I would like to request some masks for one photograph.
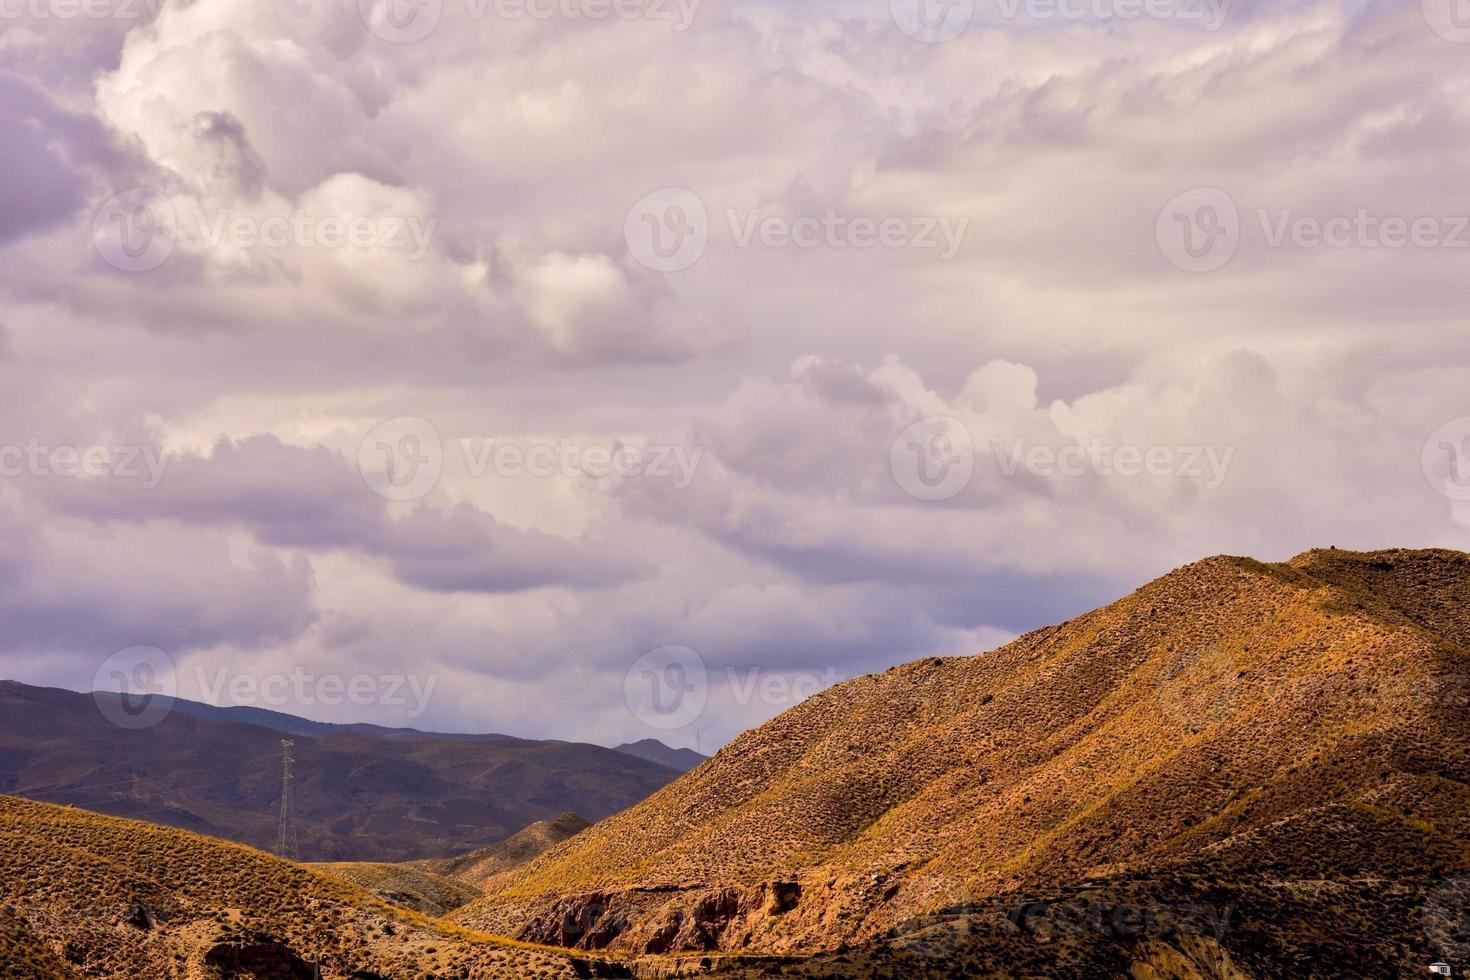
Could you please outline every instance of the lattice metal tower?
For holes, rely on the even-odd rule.
[[[292,789],[293,775],[291,769],[293,761],[291,751],[294,746],[294,740],[281,739],[283,753],[282,787],[278,836],[275,850],[277,855],[295,861],[298,856],[296,819]]]

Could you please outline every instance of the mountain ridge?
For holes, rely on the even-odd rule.
[[[1254,881],[1272,867],[1260,844],[1268,840],[1287,874],[1447,874],[1466,869],[1470,786],[1462,679],[1470,670],[1470,555],[1440,550],[1349,553],[1326,548],[1274,565],[1224,555],[1187,565],[1096,611],[1031,633],[979,657],[929,658],[832,687],[723,748],[710,761],[648,799],[486,884],[487,898],[456,911],[453,920],[509,935],[631,953],[731,949],[776,953],[875,941],[912,916],[932,912],[945,891],[980,897],[1193,865]],[[1372,841],[1386,858],[1366,860],[1341,842]],[[586,922],[591,909],[596,923],[569,933],[564,923]]]
[[[478,740],[396,737],[333,731],[320,735],[296,735],[295,794],[303,859],[400,861],[459,854],[506,838],[530,824],[573,810],[597,819],[627,807],[678,776],[673,770],[604,747],[566,742],[539,742],[508,737]],[[151,727],[131,731],[111,724],[90,695],[0,681],[0,792],[134,817],[267,848],[277,837],[281,731],[257,725],[207,720],[172,711]]]

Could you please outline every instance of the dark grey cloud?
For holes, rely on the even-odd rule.
[[[306,448],[286,444],[272,435],[258,435],[238,441],[220,440],[207,456],[167,454],[158,486],[149,487],[146,480],[61,481],[49,498],[68,515],[104,521],[173,521],[196,526],[238,526],[249,529],[261,544],[280,548],[343,549],[385,559],[403,584],[434,591],[508,593],[548,587],[599,588],[623,583],[647,574],[649,566],[640,558],[594,540],[572,541],[538,531],[516,529],[465,503],[440,509],[426,504],[396,518],[343,456],[324,447]]]

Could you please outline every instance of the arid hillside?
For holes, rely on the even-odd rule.
[[[479,887],[494,876],[526,863],[542,853],[587,829],[592,824],[573,813],[565,813],[554,819],[537,822],[505,840],[454,858],[409,862],[409,866]]]
[[[1172,961],[1188,943],[1141,954],[1152,976],[1304,975],[1324,963],[1374,965],[1363,975],[1423,974],[1433,953],[1416,910],[1470,867],[1470,652],[1470,556],[1444,551],[1359,553],[1313,551],[1280,566],[1221,556],[1187,566],[1104,608],[976,657],[925,660],[833,687],[724,748],[714,758],[646,801],[486,884],[486,898],[454,913],[455,922],[525,939],[632,953],[713,950],[784,953],[877,943],[878,957],[896,955],[887,939],[927,916],[1097,888],[1139,903],[1232,905],[1231,927],[1192,948],[1193,974]],[[853,952],[806,964],[817,975],[860,975]],[[1042,958],[1054,970],[1068,945],[1054,942]],[[906,969],[874,960],[874,975],[907,975]],[[1337,923],[1323,913],[1341,897]],[[966,928],[966,944],[985,930]]]
[[[575,814],[568,813],[551,820],[540,821],[499,842],[456,857],[395,863],[375,862],[333,862],[313,865],[314,870],[348,881],[391,903],[430,915],[442,916],[483,896],[480,888],[487,879],[521,865],[591,825]]]
[[[301,859],[398,861],[459,854],[506,838],[530,824],[573,811],[595,820],[628,807],[676,778],[677,772],[611,749],[585,744],[492,737],[478,739],[409,735],[391,737],[330,729],[325,735],[295,735],[295,790]],[[139,818],[268,849],[275,841],[280,791],[281,733],[273,728],[200,718],[174,711],[154,726],[133,731],[108,722],[91,696],[0,680],[0,792],[112,814]]]
[[[9,797],[0,799],[0,976],[30,980],[100,977],[134,980],[171,977],[208,980],[228,978],[354,980],[429,976],[517,980],[597,975],[596,965],[547,951],[492,941],[381,902],[359,889],[248,848],[172,829]]]

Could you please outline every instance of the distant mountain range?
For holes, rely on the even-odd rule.
[[[534,823],[573,811],[595,821],[625,808],[676,778],[678,771],[625,752],[587,744],[525,740],[503,735],[445,735],[366,725],[329,725],[256,708],[217,708],[178,699],[160,723],[137,731],[115,726],[104,716],[92,695],[0,681],[0,792],[170,825],[269,849],[275,843],[281,780],[281,735],[296,739],[294,791],[301,859],[393,861],[457,855],[499,841]]]
[[[672,748],[655,739],[646,739],[633,743],[625,743],[616,747],[615,751],[620,751],[681,772],[688,772],[707,760],[707,757],[687,748]]]

